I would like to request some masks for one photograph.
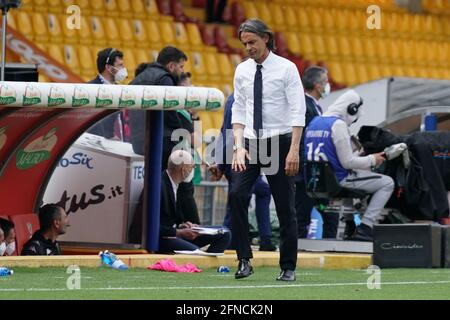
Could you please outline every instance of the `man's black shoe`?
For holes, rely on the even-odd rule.
[[[239,262],[238,269],[236,273],[235,274],[235,279],[239,279],[247,277],[254,273],[251,265],[249,260],[247,259],[241,259]]]
[[[357,226],[356,231],[351,240],[358,241],[363,241],[372,242],[373,240],[373,233],[372,228],[364,224],[359,224],[361,225]]]
[[[296,279],[295,271],[289,270],[282,270],[280,274],[276,279],[278,281],[295,281]]]

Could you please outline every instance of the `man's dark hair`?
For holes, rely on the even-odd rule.
[[[272,51],[276,49],[274,41],[274,37],[273,32],[264,22],[258,19],[249,19],[242,23],[239,28],[238,35],[239,40],[241,40],[241,36],[242,32],[246,32],[253,33],[257,35],[262,38],[266,35],[268,35],[269,39],[267,45],[268,49]]]
[[[305,90],[309,91],[313,90],[315,85],[319,83],[320,83],[322,75],[328,72],[327,69],[317,66],[313,66],[306,69],[302,77],[303,85],[305,89]]]
[[[178,82],[181,82],[187,79],[190,79],[191,77],[191,73],[189,72],[184,72],[182,73],[181,73],[180,77],[180,81]]]
[[[177,63],[181,61],[179,60],[183,60],[187,61],[188,59],[185,53],[179,49],[175,47],[171,46],[167,46],[160,51],[157,58],[156,62],[164,66],[166,66],[171,62],[175,62]]]
[[[103,73],[107,64],[111,65],[115,65],[114,64],[117,58],[119,58],[123,59],[123,53],[120,51],[116,49],[112,48],[107,48],[98,52],[97,57],[97,69],[99,73]]]
[[[136,77],[141,73],[148,67],[153,63],[142,63],[138,65],[135,71],[135,77]]]
[[[0,229],[2,229],[4,233],[4,237],[7,238],[9,235],[11,231],[14,227],[14,223],[8,220],[0,218]]]
[[[60,219],[61,215],[61,211],[62,207],[61,207],[56,204],[47,204],[45,205],[39,209],[39,216],[40,228],[42,231],[46,231],[50,229],[53,225],[53,221],[57,219]]]

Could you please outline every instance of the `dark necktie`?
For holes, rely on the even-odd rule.
[[[255,74],[254,83],[254,97],[253,128],[255,131],[256,136],[259,138],[260,136],[260,130],[263,128],[262,123],[262,90],[263,86],[262,81],[262,75],[261,68],[262,70],[262,65],[257,65],[257,70]]]
[[[323,113],[323,111],[320,105],[318,104],[316,104],[316,106],[319,112],[319,115],[322,115]]]

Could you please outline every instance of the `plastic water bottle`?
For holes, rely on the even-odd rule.
[[[5,267],[0,267],[0,276],[6,276],[13,275],[14,271],[13,273],[13,270],[11,270]]]
[[[108,251],[108,250],[103,251],[105,252],[100,251],[99,255],[103,263],[108,266],[115,269],[122,270],[127,270],[128,266],[113,253]]]
[[[226,273],[230,272],[230,268],[227,266],[219,266],[217,270],[217,272],[222,273]]]

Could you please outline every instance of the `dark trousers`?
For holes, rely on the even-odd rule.
[[[309,197],[306,192],[306,187],[303,179],[301,179],[296,181],[295,203],[296,213],[298,225],[298,238],[307,238],[308,232],[308,227],[311,221],[311,210],[315,204],[315,200]],[[323,221],[323,227],[322,238],[336,238],[339,221],[339,213],[327,213],[320,211]]]
[[[278,218],[280,225],[280,265],[281,269],[295,270],[297,259],[297,225],[295,213],[295,199],[294,182],[292,177],[288,177],[285,172],[285,160],[289,151],[291,142],[291,134],[279,136],[278,147],[278,171],[274,174],[268,174],[267,177],[274,200]],[[235,239],[238,259],[249,259],[253,257],[250,243],[248,235],[249,231],[248,216],[248,195],[255,182],[261,173],[261,169],[273,165],[272,161],[269,165],[261,163],[261,159],[258,154],[262,146],[266,145],[268,150],[267,154],[272,160],[271,139],[267,139],[267,143],[263,140],[258,140],[258,144],[255,149],[253,142],[246,141],[246,149],[249,150],[251,157],[256,163],[251,164],[246,161],[246,170],[241,172],[232,171],[232,176],[233,184],[229,196],[230,205],[232,213],[232,224],[233,236]]]
[[[262,179],[262,176],[259,176],[252,188],[248,197],[250,202],[252,194],[255,194],[255,212],[259,235],[260,237],[261,243],[269,243],[272,236],[272,230],[270,220],[270,209],[271,193],[269,185]],[[230,201],[228,200],[226,210],[226,215],[224,219],[224,226],[228,227],[233,234],[231,223],[231,210]],[[231,176],[227,175],[226,177],[228,180],[228,198],[229,200],[229,194],[232,188],[233,182]],[[232,237],[232,242],[231,247],[236,248],[235,242]]]
[[[223,253],[225,249],[229,246],[231,239],[231,235],[229,230],[225,228],[227,230],[224,233],[215,235],[202,235],[198,236],[195,240],[188,240],[180,238],[175,237],[171,238],[160,238],[159,247],[159,252],[165,253],[169,252],[171,253],[175,250],[186,250],[193,251],[207,245],[209,245],[207,252],[214,253]],[[212,228],[222,228],[224,227],[206,226]]]

